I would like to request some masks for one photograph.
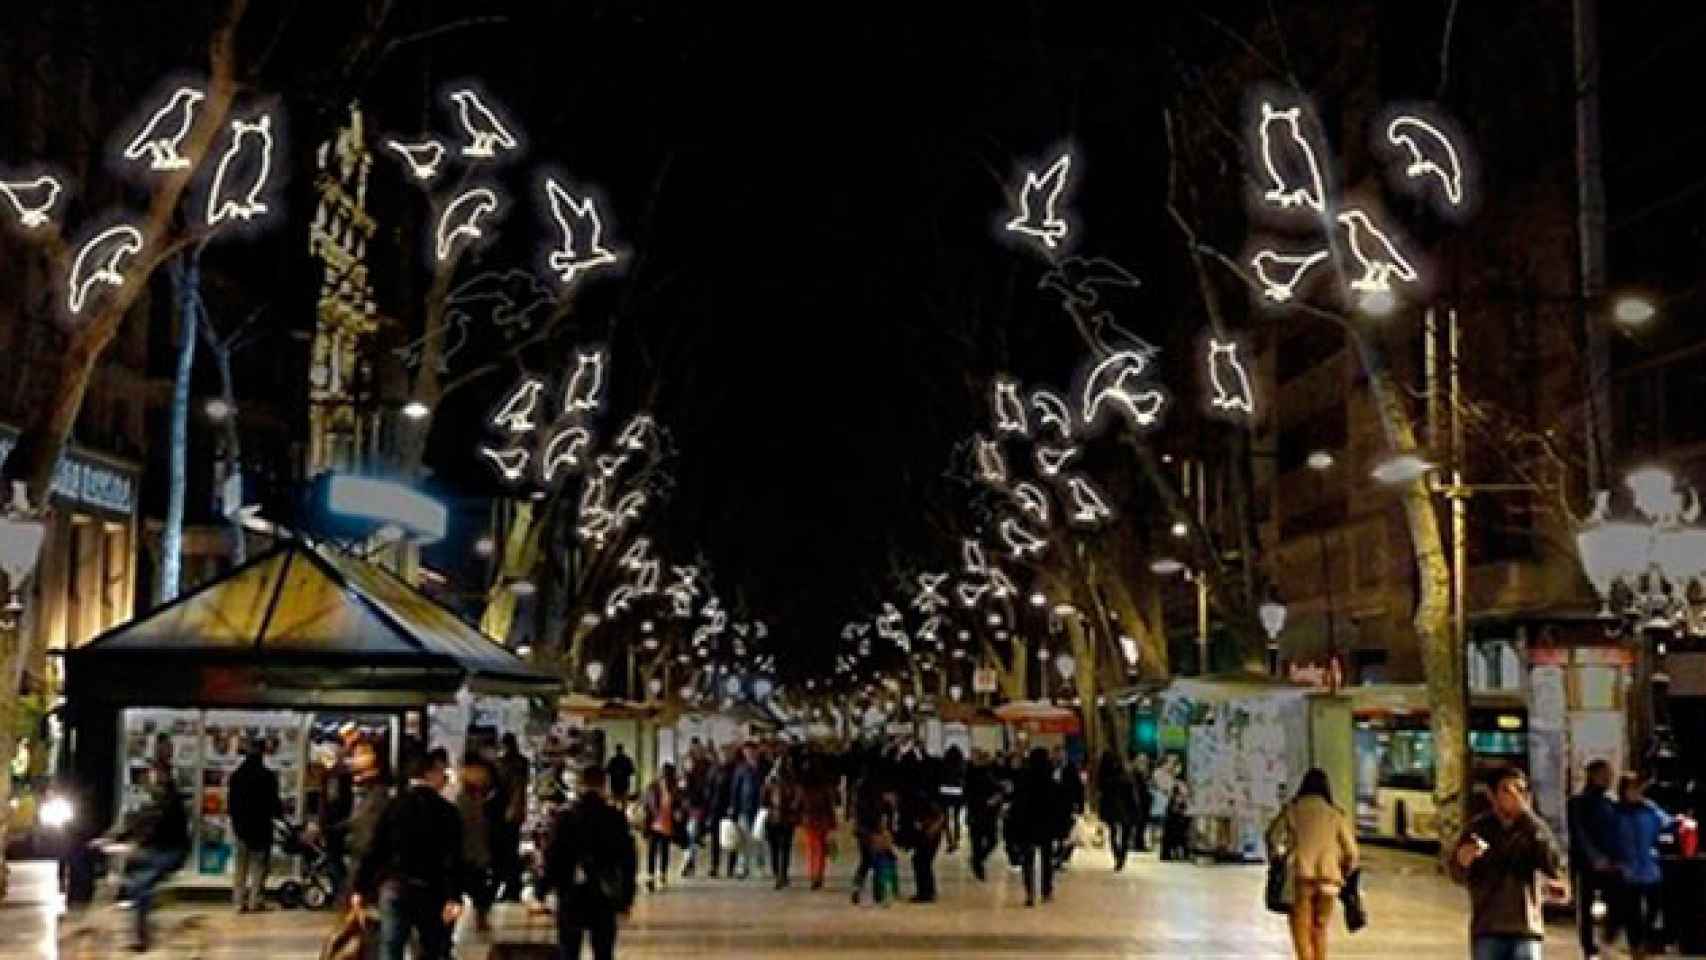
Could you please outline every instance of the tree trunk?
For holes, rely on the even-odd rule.
[[[156,586],[156,603],[164,606],[179,595],[182,566],[183,532],[187,479],[189,407],[199,315],[199,250],[193,249],[180,255],[169,267],[179,325],[179,343],[170,412],[169,449],[169,482],[167,510],[162,536],[161,559]]]
[[[215,347],[213,351],[221,380],[221,396],[227,411],[222,425],[225,450],[226,478],[236,476],[241,491],[242,477],[242,453],[240,435],[237,425],[238,408],[234,394],[231,366],[231,347],[227,344]],[[236,567],[246,563],[246,536],[242,522],[240,503],[223,505],[228,511],[228,523],[231,542],[231,566]]]

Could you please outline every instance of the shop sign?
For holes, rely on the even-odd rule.
[[[133,475],[99,462],[69,454],[61,457],[56,468],[52,488],[53,492],[68,499],[106,510],[127,515],[134,511],[135,483]],[[0,434],[0,462],[7,458],[16,444],[16,437]]]
[[[1307,664],[1291,663],[1288,669],[1288,677],[1294,683],[1326,690],[1337,690],[1342,683],[1342,672],[1336,657],[1324,665],[1311,663]]]
[[[996,692],[998,679],[997,672],[994,668],[985,667],[974,670],[972,687],[975,694],[991,694]]]

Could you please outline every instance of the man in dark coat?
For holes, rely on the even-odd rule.
[[[635,767],[633,761],[626,753],[622,744],[616,744],[614,754],[608,763],[607,770],[609,786],[612,800],[618,804],[628,801],[635,774]]]
[[[149,943],[149,918],[154,891],[162,880],[182,867],[188,855],[190,844],[188,810],[174,780],[172,767],[167,763],[156,761],[147,772],[148,798],[144,804],[124,821],[113,839],[134,842],[137,850],[127,859],[120,899],[132,903],[135,921],[133,951],[147,951]]]
[[[274,820],[283,812],[277,776],[264,763],[265,742],[258,737],[249,747],[244,760],[230,778],[228,785],[228,809],[237,847],[233,895],[238,913],[262,910],[266,877],[269,869]]]
[[[520,901],[523,868],[520,845],[528,810],[528,793],[532,783],[531,766],[527,757],[520,750],[518,739],[514,733],[506,732],[502,739],[502,752],[497,760],[498,782],[501,793],[502,814],[494,820],[492,850],[494,872],[500,898],[509,901]]]
[[[982,750],[975,750],[965,778],[965,804],[971,849],[971,868],[978,880],[985,880],[984,863],[997,844],[996,835],[1000,809],[1004,798],[1004,793],[995,768],[988,754]]]
[[[419,960],[448,960],[451,945],[450,930],[461,912],[467,877],[463,861],[462,821],[457,809],[440,795],[448,779],[448,757],[443,749],[412,758],[405,768],[409,784],[385,807],[376,827],[371,844],[357,866],[353,904],[358,907],[368,898],[377,898],[380,914],[379,960],[403,960],[411,932],[419,936]]]
[[[626,817],[606,800],[607,777],[604,769],[591,765],[581,773],[576,802],[560,815],[553,831],[538,892],[541,899],[555,890],[558,896],[557,917],[560,957],[578,958],[583,937],[590,939],[594,960],[614,959],[618,916],[628,914],[636,895],[638,858]]]
[[[1613,900],[1618,878],[1612,853],[1617,847],[1618,815],[1609,791],[1613,781],[1613,773],[1607,761],[1596,760],[1585,766],[1585,787],[1566,805],[1569,840],[1569,864],[1577,910],[1578,934],[1583,956],[1590,958],[1600,955],[1596,939],[1596,921],[1592,914],[1592,906],[1596,896],[1608,903]]]

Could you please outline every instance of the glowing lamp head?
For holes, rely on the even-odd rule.
[[[1336,461],[1334,456],[1331,452],[1324,450],[1315,450],[1310,453],[1306,460],[1306,465],[1312,470],[1320,472],[1328,470],[1334,466]]]
[[[1047,597],[1040,591],[1035,591],[1030,597],[1030,602],[1033,607],[1041,608],[1047,605]]]
[[[949,691],[950,697],[957,702],[961,700],[964,692],[961,685],[956,683],[949,686]]]
[[[216,397],[208,400],[204,405],[204,411],[209,419],[217,422],[222,421],[232,414],[232,406],[222,398]]]
[[[659,678],[654,677],[649,680],[647,686],[649,693],[655,698],[661,694],[663,687],[663,681]]]
[[[1376,465],[1371,471],[1371,477],[1380,483],[1394,485],[1408,484],[1417,481],[1435,469],[1435,464],[1413,453],[1402,453],[1389,458]]]
[[[1128,635],[1120,635],[1119,640],[1120,648],[1129,668],[1135,669],[1139,663],[1140,649],[1138,642],[1132,637]]]
[[[72,802],[63,796],[52,796],[42,804],[38,815],[41,823],[51,830],[62,830],[72,822],[75,814]]]
[[[1629,295],[1618,298],[1613,305],[1613,316],[1617,323],[1627,326],[1641,326],[1651,321],[1657,314],[1656,306],[1649,300],[1641,296]]]
[[[1188,535],[1189,529],[1187,524],[1182,521],[1176,521],[1171,525],[1170,532],[1173,537],[1183,539]]]
[[[509,589],[515,596],[522,597],[526,597],[534,595],[536,591],[536,586],[532,580],[524,578],[512,580],[509,584]]]
[[[491,557],[495,552],[496,547],[494,539],[488,535],[477,539],[473,547],[475,554],[481,557]]]
[[[1054,662],[1056,669],[1064,680],[1071,680],[1075,674],[1076,666],[1076,660],[1069,654],[1064,653],[1057,657]]]
[[[1675,477],[1670,471],[1661,467],[1651,466],[1631,471],[1625,479],[1625,484],[1633,495],[1636,508],[1649,520],[1656,521],[1667,518],[1673,518],[1681,511],[1682,495],[1677,491]]]
[[[400,412],[406,419],[417,421],[425,419],[430,414],[430,409],[424,402],[417,400],[411,400],[403,405]]]
[[[587,663],[585,671],[589,681],[594,684],[599,683],[605,672],[605,665],[600,661],[595,660]]]
[[[1161,557],[1151,562],[1149,570],[1160,576],[1171,576],[1185,570],[1184,564],[1179,560],[1168,557]]]
[[[1397,305],[1397,299],[1390,289],[1380,289],[1366,292],[1358,300],[1358,310],[1365,315],[1374,318],[1385,318],[1393,313]]]
[[[991,612],[986,619],[986,623],[992,627],[998,627],[1002,625],[1002,617],[997,613]]]
[[[1259,607],[1258,612],[1263,627],[1271,640],[1276,640],[1284,627],[1288,611],[1285,605],[1276,601],[1271,600],[1264,603]]]

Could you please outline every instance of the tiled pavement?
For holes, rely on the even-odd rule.
[[[649,958],[880,957],[891,960],[919,957],[970,958],[1289,957],[1284,921],[1259,906],[1263,873],[1260,867],[1163,864],[1148,856],[1116,876],[1105,853],[1083,850],[1062,879],[1054,903],[1025,910],[1020,880],[1002,866],[982,885],[964,868],[963,853],[939,860],[942,900],[935,905],[853,906],[848,903],[845,857],[829,890],[814,893],[799,885],[776,892],[767,881],[690,881],[642,898],[621,934],[618,953],[629,960]],[[1374,849],[1367,854],[1371,927],[1352,937],[1334,924],[1334,957],[1465,958],[1465,894],[1436,875],[1430,857]],[[240,917],[209,903],[162,909],[157,920],[167,935],[150,956],[312,960],[332,923],[331,915],[290,910]],[[0,959],[125,955],[119,936],[75,950],[63,946],[65,930],[114,930],[127,916],[105,905],[62,917],[42,865],[23,865],[14,872],[14,896],[0,910]],[[510,908],[497,915],[498,939],[545,938],[544,924]],[[1575,957],[1568,931],[1558,927],[1547,947],[1551,957]],[[485,958],[487,942],[468,943],[459,957]]]

